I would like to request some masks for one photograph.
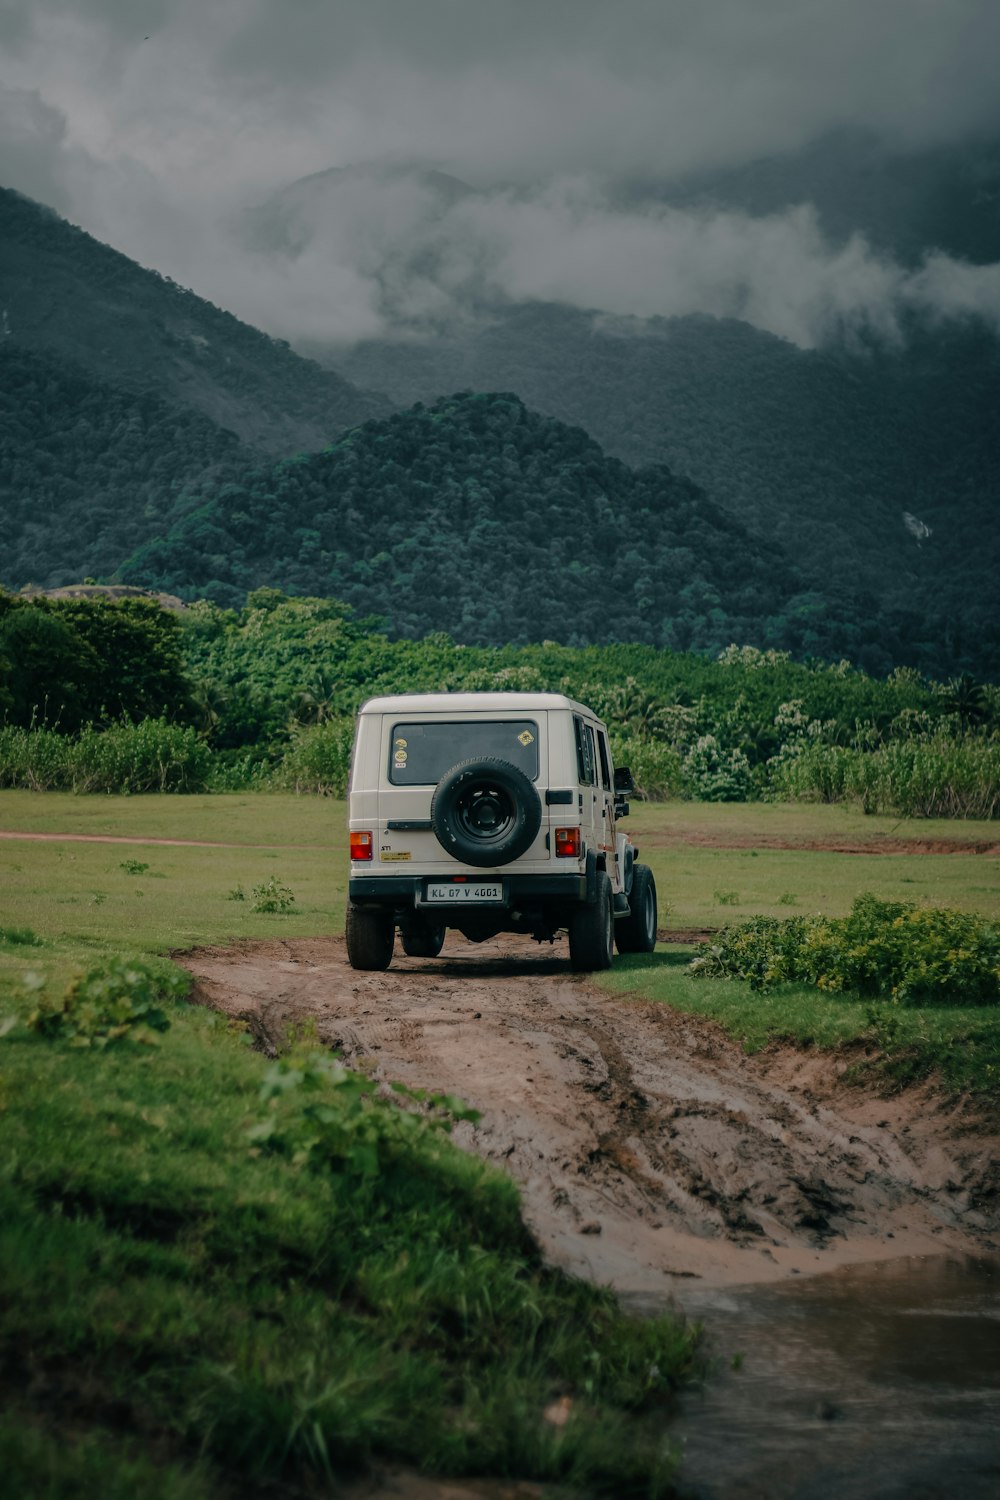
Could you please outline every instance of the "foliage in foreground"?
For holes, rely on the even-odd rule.
[[[760,992],[788,983],[806,983],[831,992],[852,992],[905,1005],[1000,1004],[1000,928],[977,915],[940,908],[920,908],[911,903],[882,901],[870,894],[857,898],[848,918],[796,917],[782,919],[759,917],[724,929],[691,964],[693,974],[741,979]]]
[[[168,1030],[171,1022],[163,1005],[187,989],[180,972],[114,958],[71,980],[62,996],[57,1000],[44,994],[45,982],[40,974],[26,975],[26,990],[37,994],[37,1001],[26,1022],[28,1029],[49,1040],[68,1040],[76,1048],[95,1047],[101,1049],[125,1042],[156,1044],[156,1034]]]
[[[99,1472],[102,1493],[125,1494],[140,1452],[156,1451],[164,1478],[150,1494],[214,1493],[285,1481],[308,1487],[348,1475],[379,1455],[439,1473],[490,1473],[558,1480],[598,1493],[649,1496],[669,1493],[672,1464],[663,1435],[672,1393],[696,1372],[695,1334],[668,1317],[639,1322],[623,1315],[609,1294],[546,1270],[524,1228],[513,1183],[453,1146],[439,1127],[463,1112],[454,1100],[394,1101],[328,1058],[295,1054],[270,1067],[217,1017],[173,1003],[157,1049],[78,1050],[19,1024],[3,1038],[5,1149],[0,1159],[0,1253],[4,1267],[0,1359],[18,1391],[14,1422],[0,1427],[0,1451],[25,1492],[35,1492],[44,1473],[59,1470],[66,1495]],[[545,1409],[565,1396],[571,1418],[562,1428],[545,1420]],[[54,1457],[71,1425],[77,1458]]]

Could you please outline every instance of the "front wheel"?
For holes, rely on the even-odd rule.
[[[651,869],[643,864],[636,863],[633,868],[632,886],[629,895],[630,912],[627,917],[619,919],[615,925],[615,940],[619,953],[649,953],[655,949],[658,913],[655,883]]]
[[[391,915],[377,908],[348,904],[345,931],[348,957],[351,967],[357,970],[382,971],[389,967],[393,954],[395,930]]]
[[[607,874],[601,871],[596,873],[594,899],[574,911],[568,925],[571,968],[579,972],[591,972],[605,970],[611,967],[614,946],[611,886]]]

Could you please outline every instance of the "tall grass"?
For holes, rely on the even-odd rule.
[[[354,730],[353,719],[334,719],[321,724],[297,729],[287,750],[273,773],[270,784],[277,789],[339,797],[346,795]]]
[[[654,738],[615,736],[615,763],[630,766],[641,795],[653,803],[679,796],[698,801],[745,800],[762,793],[772,799],[859,803],[866,813],[906,817],[992,819],[1000,816],[1000,739],[984,735],[941,734],[890,741],[872,749],[815,742],[788,748],[753,775],[742,752],[721,750],[713,736],[703,736],[685,758],[674,746]],[[238,754],[213,751],[196,731],[160,719],[118,723],[100,731],[89,727],[72,737],[41,728],[0,727],[0,787],[47,791],[122,793],[268,789],[340,797],[347,791],[354,721],[339,717],[318,725],[294,728],[289,740]]]
[[[771,787],[772,795],[830,802],[857,800],[866,813],[919,817],[992,819],[1000,815],[1000,740],[971,735],[958,738],[942,735],[891,742],[869,751],[828,745],[810,745],[794,758],[784,761],[774,774]]]
[[[37,791],[66,790],[81,793],[195,792],[205,789],[212,759],[211,752],[193,728],[185,728],[162,719],[146,719],[134,724],[124,721],[101,731],[89,726],[76,736],[65,736],[46,729],[0,728],[0,787],[24,788]]]

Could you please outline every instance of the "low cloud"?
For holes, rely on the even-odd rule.
[[[936,318],[977,316],[1000,328],[1000,266],[972,266],[933,252],[916,271],[876,252],[860,234],[835,247],[823,235],[813,206],[804,204],[771,216],[647,207],[642,211],[621,210],[585,179],[560,180],[541,190],[476,193],[432,174],[377,171],[327,174],[279,196],[249,221],[252,249],[242,257],[239,288],[230,289],[241,314],[289,338],[352,342],[360,338],[446,328],[477,318],[502,301],[549,301],[635,319],[698,313],[738,318],[805,348],[864,331],[890,341],[899,337],[902,315],[913,308]]]
[[[286,337],[344,341],[467,320],[498,299],[542,299],[639,319],[696,312],[738,317],[805,347],[863,328],[893,339],[905,311],[1000,322],[997,268],[966,265],[932,250],[915,270],[874,249],[862,236],[829,242],[808,201],[765,216],[646,203],[641,209],[606,196],[601,183],[664,183],[685,173],[737,168],[761,155],[793,152],[830,131],[850,126],[899,149],[949,143],[1000,129],[994,60],[1000,47],[1000,7],[990,0],[703,0],[493,0],[489,7],[447,0],[214,0],[11,0],[0,12],[0,180],[50,204],[102,239],[261,327]],[[385,166],[404,160],[434,162],[472,186]],[[382,163],[378,170],[324,172],[361,161]],[[264,202],[252,234],[243,210]]]

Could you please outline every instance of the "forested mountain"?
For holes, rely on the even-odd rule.
[[[13,338],[0,345],[0,580],[13,588],[30,584],[48,587],[110,572],[131,551],[168,528],[183,505],[183,495],[201,480],[223,480],[243,472],[257,457],[231,433],[219,428],[199,411],[167,402],[152,394],[108,386],[53,355],[25,350]]]
[[[283,344],[101,243],[42,206],[14,192],[0,188],[0,336],[20,349],[44,353],[78,367],[99,383],[155,395],[166,402],[201,414],[216,426],[228,429],[257,451],[279,454],[321,447],[347,427],[390,409],[383,399],[357,390],[343,379],[298,356]]]
[[[872,602],[851,598],[840,611],[803,585],[787,554],[777,544],[754,539],[693,484],[660,465],[634,471],[606,455],[584,432],[532,413],[513,395],[464,395],[354,429],[328,451],[247,473],[239,482],[204,490],[204,503],[173,526],[165,539],[146,546],[119,571],[124,580],[237,604],[248,590],[269,582],[300,593],[335,595],[362,610],[384,616],[391,631],[413,637],[440,629],[467,643],[522,642],[549,638],[571,644],[622,640],[714,652],[734,639],[891,665],[885,623],[874,627],[865,615]]]
[[[104,246],[17,194],[0,192],[0,506],[4,522],[0,582],[14,588],[113,576],[236,605],[257,585],[344,598],[407,636],[444,628],[465,642],[630,640],[711,652],[735,639],[830,658],[845,656],[877,674],[908,663],[942,678],[964,671],[991,678],[1000,664],[1000,545],[994,516],[1000,480],[1000,344],[981,324],[908,330],[904,347],[805,351],[743,323],[702,317],[632,323],[544,303],[498,306],[463,332],[359,345],[344,366],[353,377],[390,395],[374,398]],[[363,419],[431,392],[448,398],[387,420]],[[513,390],[517,396],[451,397],[460,388]],[[443,177],[433,188],[444,201],[462,188]],[[296,459],[288,456],[338,437],[331,449]]]
[[[806,580],[846,613],[859,588],[871,595],[874,610],[895,616],[910,643],[911,659],[942,676],[963,669],[983,672],[1000,659],[1000,534],[995,523],[1000,480],[1000,341],[981,325],[909,331],[905,348],[805,350],[737,321],[697,317],[630,324],[551,305],[525,305],[502,311],[477,331],[429,340],[367,342],[339,361],[349,378],[384,389],[401,404],[462,387],[513,389],[535,409],[586,428],[608,451],[632,464],[664,463],[693,479],[754,534],[777,538]]]

